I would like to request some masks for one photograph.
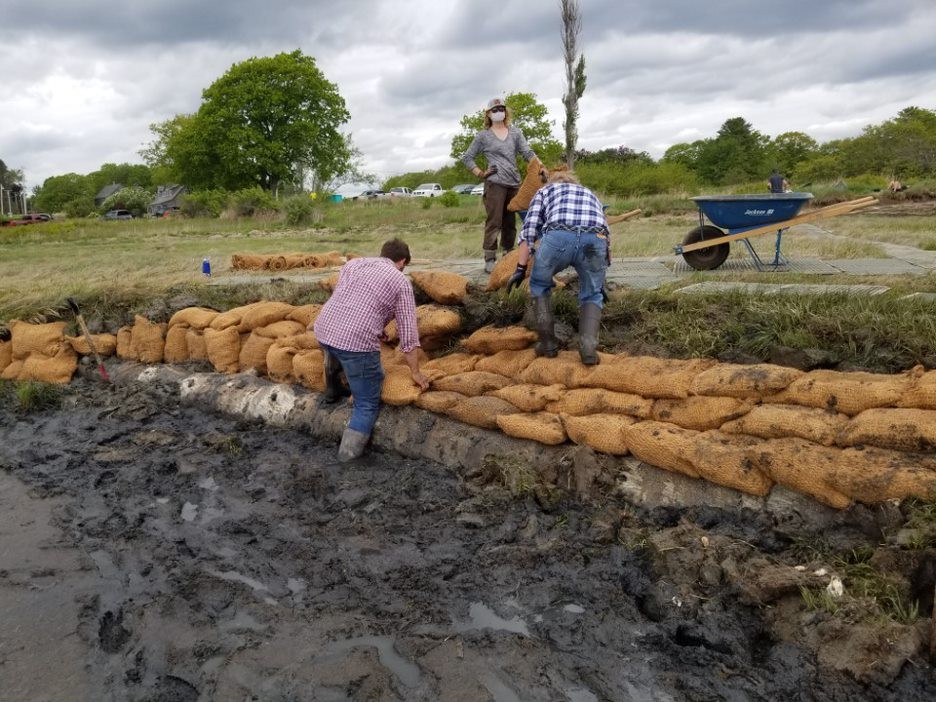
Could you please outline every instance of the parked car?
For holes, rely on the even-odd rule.
[[[457,194],[461,195],[464,194],[470,194],[474,188],[476,184],[459,184],[452,187],[451,190]]]
[[[480,196],[484,194],[484,182],[478,184],[473,187],[469,194],[474,195]]]
[[[389,197],[408,197],[412,196],[413,192],[410,188],[401,186],[391,188],[388,192]]]
[[[445,192],[440,183],[425,183],[420,185],[413,191],[413,195],[417,197],[435,197],[440,196]]]
[[[387,195],[381,190],[368,189],[370,190],[365,190],[351,198],[352,200],[365,199],[376,199]]]
[[[108,210],[102,217],[103,220],[130,220],[134,218],[130,211],[124,209]]]
[[[46,213],[29,213],[16,217],[5,222],[5,226],[19,226],[46,222],[50,221],[54,218]]]

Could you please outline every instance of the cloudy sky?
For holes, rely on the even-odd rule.
[[[149,124],[198,110],[202,91],[237,61],[298,49],[312,58],[345,99],[353,118],[346,127],[363,156],[365,168],[381,177],[444,165],[461,116],[479,109],[490,97],[529,91],[548,107],[557,139],[562,139],[564,77],[558,0],[13,0],[0,0],[0,83],[0,157],[9,167],[23,169],[30,188],[52,175],[89,172],[108,162],[142,162],[137,152],[152,139]],[[588,86],[581,103],[579,147],[592,150],[623,145],[658,157],[672,144],[712,136],[726,119],[741,115],[766,135],[801,130],[821,142],[858,134],[864,126],[888,119],[908,105],[936,109],[936,0],[579,0],[584,23],[579,46],[585,57]]]

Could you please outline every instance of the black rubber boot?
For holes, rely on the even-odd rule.
[[[552,358],[558,355],[558,344],[554,332],[554,324],[550,296],[533,297],[533,305],[537,331],[539,335],[539,340],[535,347],[536,355]]]
[[[600,306],[592,303],[587,303],[580,308],[579,329],[579,350],[582,363],[586,365],[597,365],[599,361],[597,350],[598,336],[602,310]]]
[[[324,351],[324,364],[325,390],[321,398],[323,403],[328,404],[333,404],[337,402],[342,398],[350,395],[350,391],[342,384],[341,379],[342,368],[337,358],[327,351]]]

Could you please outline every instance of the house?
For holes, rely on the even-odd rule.
[[[94,204],[95,208],[100,208],[108,197],[121,190],[124,186],[118,183],[112,183],[112,184],[104,186],[97,194],[94,199]]]
[[[154,199],[148,206],[149,215],[158,217],[163,215],[167,211],[180,209],[182,197],[187,193],[187,187],[180,185],[162,185],[157,187],[157,191]]]

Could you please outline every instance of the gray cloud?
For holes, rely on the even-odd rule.
[[[181,0],[109,2],[98,0],[0,0],[4,37],[0,50],[5,79],[0,155],[9,166],[23,168],[31,186],[54,174],[92,171],[107,161],[139,161],[138,151],[151,137],[148,125],[199,109],[202,91],[239,60],[299,49],[312,57],[345,98],[353,118],[347,126],[364,157],[366,168],[383,176],[444,165],[461,116],[476,111],[490,96],[529,91],[548,107],[558,138],[564,114],[560,100],[564,87],[558,3],[523,0],[346,0],[340,3],[322,0]],[[742,116],[767,135],[803,130],[820,141],[858,134],[863,126],[890,118],[909,104],[932,108],[936,85],[932,31],[936,17],[933,0],[900,0],[889,4],[864,0],[805,1],[698,0],[581,0],[588,86],[581,107],[579,146],[593,149],[622,145],[660,155],[670,144],[711,136],[727,117]]]

